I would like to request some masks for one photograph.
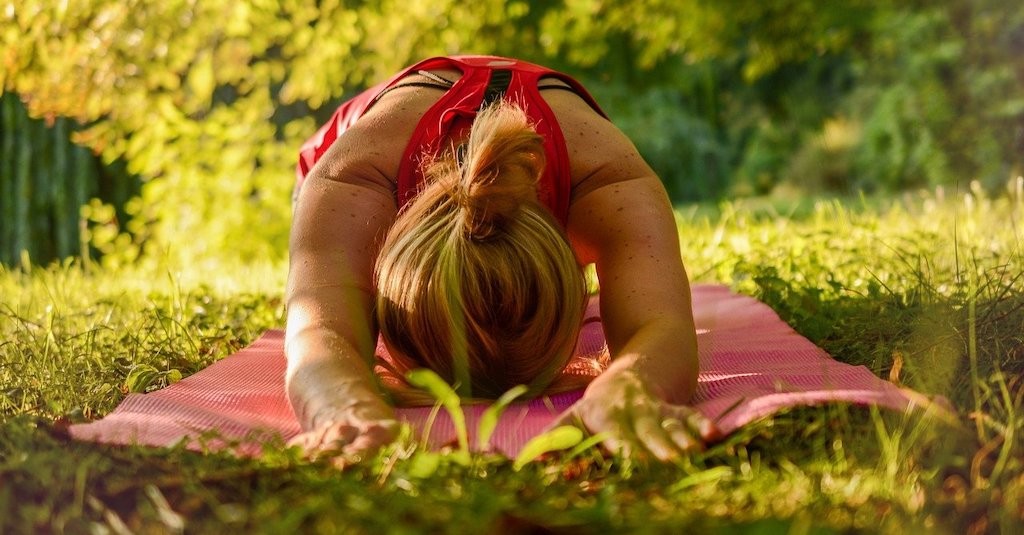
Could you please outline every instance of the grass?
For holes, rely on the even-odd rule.
[[[1024,366],[1024,271],[1018,227],[1024,204],[1018,184],[1003,195],[925,193],[890,200],[814,201],[681,207],[678,213],[685,258],[693,280],[725,282],[772,305],[793,327],[843,361],[867,366],[877,374],[926,393],[946,396],[958,411],[954,426],[919,417],[840,406],[798,409],[752,424],[707,451],[667,467],[601,457],[590,451],[571,460],[555,457],[514,470],[510,460],[489,456],[430,458],[407,440],[343,471],[272,444],[257,461],[221,453],[199,454],[181,449],[113,448],[67,440],[66,423],[103,416],[131,390],[148,391],[188,375],[247,344],[266,328],[282,325],[283,265],[240,266],[228,264],[178,271],[136,268],[109,270],[71,265],[0,270],[0,532],[288,532],[501,533],[652,532],[809,533],[866,532],[1011,533],[1024,528],[1024,407],[1021,377]]]

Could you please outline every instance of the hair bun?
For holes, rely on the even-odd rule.
[[[537,184],[545,166],[543,139],[531,126],[525,112],[519,107],[502,100],[480,111],[475,120],[464,148],[455,149],[464,152],[455,162],[457,169],[452,195],[458,205],[458,216],[466,233],[473,239],[485,240],[493,236],[513,218],[522,203],[537,203]]]

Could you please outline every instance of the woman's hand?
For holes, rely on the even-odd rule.
[[[604,433],[608,436],[602,442],[607,450],[631,457],[652,455],[662,461],[670,461],[690,452],[702,450],[706,442],[718,439],[721,435],[712,422],[695,409],[685,406],[668,404],[654,396],[640,378],[629,369],[608,370],[592,382],[581,399],[565,412],[552,427],[559,425],[578,425],[595,434]]]
[[[350,459],[371,453],[397,439],[400,426],[394,415],[393,408],[377,395],[349,393],[338,396],[343,402],[326,403],[316,408],[310,416],[308,430],[299,434],[289,441],[289,445],[297,445],[311,457],[333,456],[343,459]]]

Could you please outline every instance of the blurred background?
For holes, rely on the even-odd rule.
[[[565,71],[583,82],[661,176],[676,203],[713,202],[725,198],[884,195],[915,189],[1001,188],[1024,171],[1024,2],[1001,0],[474,0],[283,0],[217,1],[1,0],[0,13],[0,263],[14,264],[83,257],[112,266],[157,259],[190,264],[218,258],[278,260],[286,256],[295,155],[299,146],[342,100],[416,60],[435,55],[472,53],[514,56]]]

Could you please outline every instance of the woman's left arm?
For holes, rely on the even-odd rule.
[[[608,129],[603,136],[609,163],[599,166],[594,174],[614,173],[619,179],[589,192],[572,202],[567,232],[582,263],[595,263],[601,290],[601,316],[612,359],[609,369],[592,382],[571,414],[591,431],[607,433],[606,447],[628,454],[641,451],[665,461],[699,447],[718,434],[711,422],[686,404],[696,388],[698,369],[697,342],[688,280],[681,258],[679,235],[672,207],[662,183],[629,142],[614,126],[595,124]]]

